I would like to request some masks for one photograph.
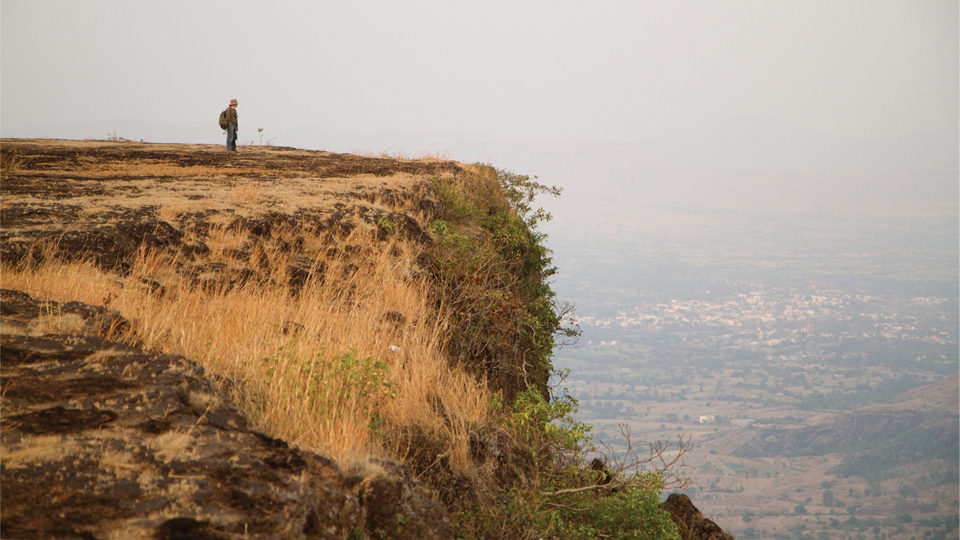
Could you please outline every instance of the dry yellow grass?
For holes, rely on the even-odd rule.
[[[298,294],[292,294],[287,281],[290,255],[267,244],[250,255],[252,265],[269,267],[271,279],[232,287],[205,287],[176,269],[181,262],[160,254],[141,251],[128,275],[120,277],[83,262],[64,263],[48,256],[45,263],[2,267],[3,286],[49,300],[107,304],[131,321],[131,330],[123,337],[148,349],[180,354],[198,361],[219,380],[257,429],[300,446],[327,454],[348,467],[363,466],[369,456],[404,458],[402,443],[384,449],[376,432],[391,433],[414,427],[450,443],[449,455],[454,466],[468,468],[467,430],[487,421],[489,393],[484,382],[448,365],[443,354],[442,329],[445,321],[428,306],[427,285],[413,277],[410,265],[420,249],[413,242],[379,242],[371,232],[359,228],[340,244],[355,246],[350,255],[322,251],[323,240],[298,231],[311,255],[317,257],[315,277],[307,282]],[[220,227],[207,239],[213,261],[224,257],[224,251],[242,246],[246,236]],[[165,294],[153,293],[143,280],[163,284]]]
[[[141,177],[171,177],[184,178],[213,177],[221,173],[216,168],[208,166],[182,166],[166,163],[156,160],[135,160],[127,163],[110,163],[106,164],[95,162],[82,164],[82,171],[92,176],[101,175],[108,177],[114,177],[120,174]]]
[[[5,450],[0,457],[0,463],[9,468],[16,469],[39,463],[61,460],[65,457],[75,453],[77,449],[77,443],[59,435],[26,436],[15,450]]]
[[[265,195],[263,189],[260,185],[250,182],[235,185],[230,193],[232,202],[238,205],[249,204],[257,204],[261,202]]]

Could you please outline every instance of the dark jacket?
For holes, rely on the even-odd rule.
[[[234,124],[238,125],[238,120],[237,113],[236,109],[232,107],[228,107],[225,112],[226,112],[226,117],[225,117],[227,124]]]

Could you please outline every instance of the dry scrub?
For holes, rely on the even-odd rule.
[[[243,410],[255,429],[330,456],[349,467],[363,463],[370,456],[405,457],[403,447],[381,448],[382,434],[418,427],[440,441],[448,441],[451,464],[462,471],[468,464],[467,430],[488,420],[489,394],[484,383],[460,370],[451,369],[444,358],[441,335],[446,321],[428,306],[428,286],[413,266],[420,249],[408,241],[379,242],[370,231],[357,230],[337,244],[351,249],[326,250],[322,239],[297,232],[314,261],[311,276],[296,295],[289,288],[290,255],[271,243],[254,249],[250,255],[250,266],[268,268],[268,278],[231,286],[184,273],[186,262],[161,253],[139,252],[128,275],[109,274],[86,262],[65,263],[46,255],[40,264],[3,265],[3,287],[23,291],[42,299],[106,305],[120,312],[132,324],[119,338],[147,349],[180,354],[198,361]],[[226,251],[244,245],[243,235],[216,228],[208,239],[212,258],[224,260]]]

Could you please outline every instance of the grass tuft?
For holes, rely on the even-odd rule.
[[[4,176],[12,174],[17,174],[22,164],[22,157],[15,151],[8,151],[6,152],[0,152],[0,173]]]

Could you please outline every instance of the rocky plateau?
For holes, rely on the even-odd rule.
[[[454,538],[455,531],[447,507],[402,463],[372,459],[364,470],[343,470],[330,459],[258,432],[195,362],[182,356],[147,350],[112,339],[131,322],[108,306],[48,300],[17,290],[3,289],[0,298],[0,385],[2,389],[1,533],[5,539],[273,539]],[[143,248],[175,254],[182,273],[199,283],[227,286],[264,278],[248,253],[232,253],[230,266],[213,260],[203,235],[214,227],[245,230],[255,242],[280,227],[302,228],[328,233],[329,250],[350,249],[336,240],[354,227],[399,228],[420,243],[432,241],[411,213],[435,210],[428,176],[456,174],[464,165],[446,161],[368,157],[272,147],[249,147],[231,155],[218,146],[150,144],[106,141],[2,140],[2,207],[0,211],[0,253],[5,267],[52,256],[89,261],[120,276],[129,269],[129,259]],[[731,538],[699,513],[686,496],[674,495],[665,504],[685,538]],[[286,248],[295,254],[287,280],[294,291],[316,263],[300,254],[295,241]],[[141,284],[162,294],[163,283]]]

